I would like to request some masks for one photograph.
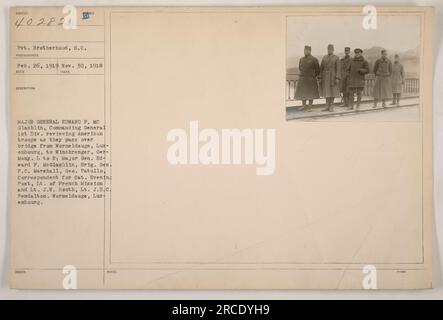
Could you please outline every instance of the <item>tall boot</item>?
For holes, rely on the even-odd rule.
[[[330,107],[330,98],[328,97],[324,98],[326,99],[326,108],[321,111],[329,111]]]
[[[334,110],[334,104],[333,106],[334,100],[336,98],[332,97],[330,99],[328,111],[331,112],[335,111]]]
[[[347,109],[349,110],[353,110],[354,102],[354,92],[350,92],[348,96],[348,105]]]
[[[361,103],[362,95],[362,91],[358,90],[357,91],[357,106],[356,108],[358,111]]]
[[[349,96],[347,93],[344,97],[344,105],[345,103],[344,107],[348,107],[349,105]]]
[[[348,107],[349,99],[348,97],[350,96],[345,92],[343,92],[342,100],[343,102],[341,106],[342,107]]]
[[[396,103],[397,94],[395,93],[393,93],[393,99],[391,104],[389,105],[395,105]]]
[[[313,99],[311,99],[310,98],[308,107],[306,107],[306,112],[311,112],[312,110],[313,103]]]

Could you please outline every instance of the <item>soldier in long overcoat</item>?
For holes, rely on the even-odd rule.
[[[328,46],[328,54],[324,56],[321,62],[320,69],[320,74],[321,94],[326,100],[326,108],[322,111],[333,111],[333,106],[334,98],[340,98],[339,82],[340,78],[339,62],[339,58],[334,53],[334,47],[331,43]]]
[[[305,46],[304,51],[304,55],[299,61],[299,69],[300,73],[295,92],[295,98],[302,101],[302,110],[310,111],[313,104],[313,100],[319,98],[317,78],[319,74],[320,70],[318,59],[311,55],[311,46]],[[309,106],[306,106],[307,99],[309,102]]]
[[[348,80],[349,101],[349,105],[348,109],[352,110],[354,103],[354,95],[357,94],[357,109],[358,111],[361,102],[362,94],[365,84],[365,76],[369,71],[369,65],[362,55],[363,51],[357,47],[354,51],[355,54],[350,63],[347,70]]]
[[[342,96],[343,102],[342,107],[348,107],[349,94],[348,89],[348,76],[347,71],[351,62],[352,57],[351,59],[350,53],[351,51],[350,47],[345,47],[344,50],[345,55],[344,57],[340,59],[340,70],[341,74],[340,89]]]
[[[399,56],[397,53],[394,57],[394,62],[392,65],[392,75],[391,80],[392,84],[393,100],[391,104],[392,105],[399,105],[400,98],[402,90],[402,87],[404,83],[404,69],[403,65],[399,62]]]
[[[377,102],[381,100],[382,102],[382,107],[384,108],[386,107],[385,100],[392,98],[392,87],[391,83],[392,65],[391,61],[387,57],[387,51],[382,49],[381,53],[382,57],[375,62],[374,66],[375,82],[373,90],[374,102],[374,108],[378,107],[377,106]]]

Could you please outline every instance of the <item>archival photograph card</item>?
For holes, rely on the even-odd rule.
[[[432,287],[432,94],[434,9],[426,7],[65,7],[12,7],[10,11],[10,197],[11,247],[10,288],[26,289],[415,289]]]

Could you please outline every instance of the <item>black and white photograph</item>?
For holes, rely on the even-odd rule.
[[[420,54],[421,48],[420,25],[420,16],[387,16],[380,15],[369,26],[364,23],[365,16],[345,15],[341,16],[330,15],[326,16],[287,16],[286,90],[286,120],[299,120],[366,121],[420,121]]]

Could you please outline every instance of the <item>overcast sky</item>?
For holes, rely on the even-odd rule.
[[[312,54],[316,56],[326,54],[327,50],[327,45],[330,43],[334,44],[336,53],[343,52],[344,46],[349,46],[353,49],[357,47],[364,49],[374,46],[379,46],[388,49],[402,52],[411,49],[415,49],[420,43],[420,16],[408,16],[377,16],[377,30],[365,30],[362,26],[362,22],[363,16],[296,16],[287,18],[287,51],[288,60],[295,56],[302,56],[304,45],[312,45]]]

